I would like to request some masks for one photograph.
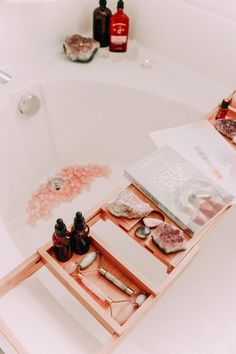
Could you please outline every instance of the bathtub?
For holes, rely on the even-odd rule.
[[[122,59],[116,55],[105,59],[101,57],[88,65],[78,65],[69,62],[60,54],[50,57],[46,56],[32,62],[24,62],[9,68],[14,79],[11,83],[0,89],[3,99],[1,105],[1,158],[0,193],[1,197],[0,210],[1,219],[4,229],[3,235],[7,241],[7,252],[2,248],[2,263],[12,266],[49,240],[54,228],[55,220],[61,216],[69,226],[77,210],[85,212],[107,196],[112,191],[122,185],[127,183],[123,177],[123,169],[155,148],[147,134],[154,130],[196,121],[215,105],[221,96],[229,93],[230,89],[217,84],[186,68],[150,53],[153,65],[152,69],[144,69],[140,65],[148,53],[144,52],[137,58]],[[1,316],[13,327],[16,334],[30,353],[93,353],[107,338],[107,334],[96,322],[52,277],[47,271],[43,269],[37,277],[33,277],[1,301]],[[200,307],[197,296],[192,294],[194,300],[190,305],[191,277],[197,277],[199,281],[199,270],[208,264],[207,252],[197,259],[180,283],[170,291],[124,343],[116,352],[143,353],[211,353],[211,348],[216,349],[209,338],[203,338],[194,350],[195,339],[193,330],[189,332],[185,351],[183,344],[184,338],[178,322],[188,331],[187,323],[195,314],[197,323],[201,323],[201,317],[196,313],[196,304]],[[78,165],[85,165],[91,163],[108,166],[111,172],[108,178],[99,178],[91,184],[89,191],[84,191],[68,203],[62,203],[53,210],[53,214],[47,219],[38,220],[37,225],[33,227],[27,224],[26,205],[39,186],[64,167]],[[20,115],[17,108],[19,100],[24,94],[29,92],[39,97],[41,104],[40,111],[32,117],[27,118]],[[187,304],[190,314],[183,309],[183,315],[180,320],[180,308],[175,308],[175,298],[182,308]],[[16,299],[20,299],[18,311],[22,319],[15,321]],[[133,260],[142,269],[142,259],[133,253]],[[33,321],[35,325],[35,334],[27,335]],[[204,322],[206,327],[212,323],[211,313]],[[160,342],[156,342],[156,327],[161,335]],[[212,249],[213,235],[208,240],[208,249]],[[209,289],[208,278],[203,278],[203,285]],[[33,309],[29,314],[26,305],[31,302]],[[168,342],[169,335],[173,338],[173,342]],[[220,240],[214,250],[220,248]],[[111,240],[112,247],[118,246]],[[187,296],[181,289],[190,294]]]

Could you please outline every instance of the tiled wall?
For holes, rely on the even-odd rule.
[[[235,68],[236,46],[235,38],[236,28],[236,0],[125,0],[126,11],[130,17],[131,23],[131,37],[135,37],[138,43],[158,52],[163,55],[182,63],[218,81],[231,86],[235,86]],[[98,0],[61,0],[57,2],[25,4],[11,4],[7,5],[0,2],[0,40],[1,46],[0,67],[8,63],[20,60],[31,54],[56,45],[62,42],[66,34],[77,32],[91,34],[92,18],[92,10],[97,6]],[[114,12],[116,5],[116,0],[108,0],[108,5]]]

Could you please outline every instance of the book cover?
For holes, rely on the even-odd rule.
[[[192,236],[200,231],[217,215],[232,203],[233,196],[216,184],[181,155],[174,150],[170,146],[166,145],[133,164],[125,170],[125,177],[140,190],[182,229]]]

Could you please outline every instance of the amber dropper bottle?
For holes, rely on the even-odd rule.
[[[64,224],[63,220],[59,218],[56,222],[55,226],[55,230],[53,236],[52,235],[54,253],[57,260],[61,262],[64,262],[68,260],[72,257],[72,252],[70,244],[70,236],[65,224]]]
[[[100,0],[99,2],[100,6],[94,10],[93,15],[93,38],[99,42],[101,47],[107,47],[109,46],[110,26],[110,18],[112,14],[111,10],[110,9],[106,7],[107,1],[105,0]]]
[[[71,230],[70,239],[72,251],[78,254],[84,254],[88,252],[90,245],[91,241],[91,237],[89,235],[89,227],[86,223],[84,218],[81,212],[77,212],[75,216],[73,225]]]

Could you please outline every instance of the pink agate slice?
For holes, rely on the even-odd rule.
[[[153,243],[161,249],[164,253],[168,253],[180,251],[185,249],[184,244],[184,238],[183,231],[174,225],[163,222],[163,223],[156,227],[156,228],[152,233],[152,239]]]

